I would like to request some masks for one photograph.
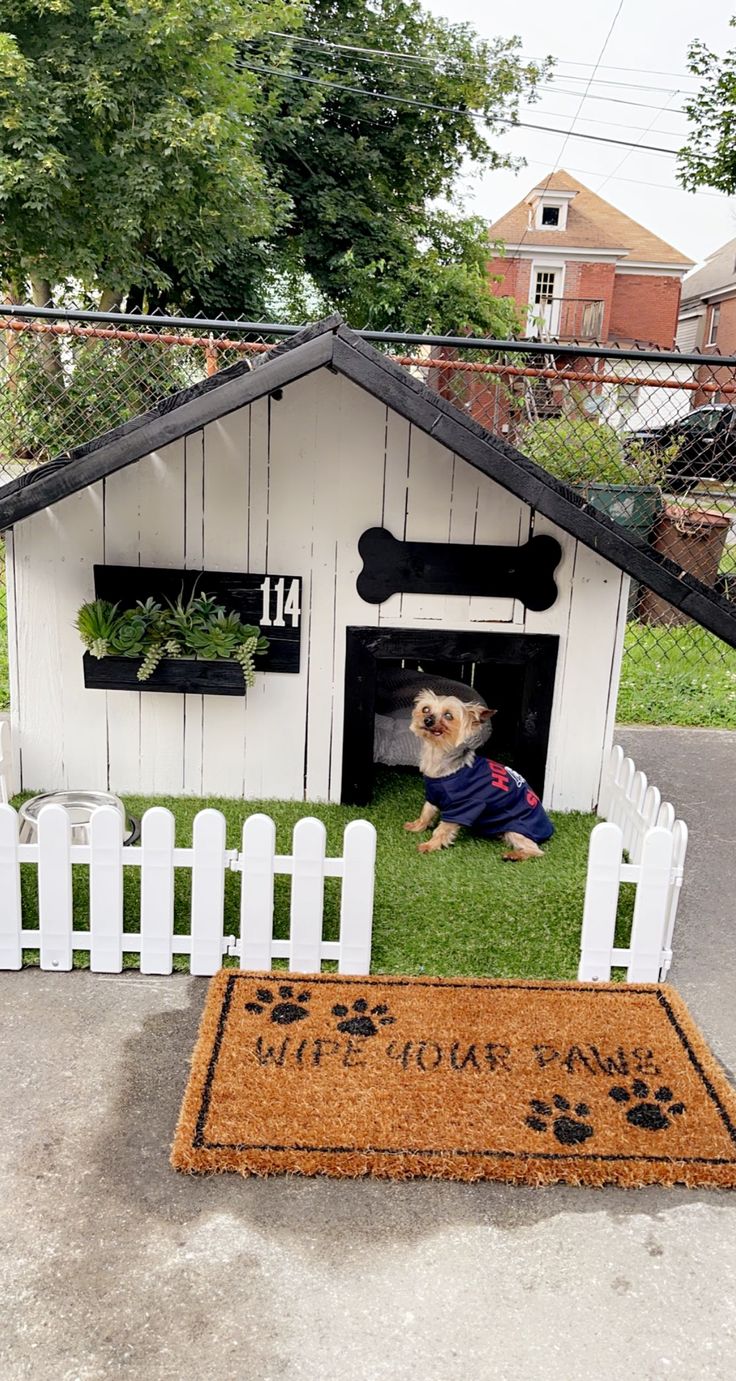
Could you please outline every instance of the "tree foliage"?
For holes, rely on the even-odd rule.
[[[252,38],[267,16],[256,0],[74,0],[4,0],[0,44],[0,273],[7,280],[58,283],[70,277],[119,295],[136,283],[161,287],[170,281],[169,264],[179,279],[197,279],[234,244],[272,233],[288,205],[256,154],[255,113],[266,119],[268,102],[255,75],[235,69],[236,44]],[[289,6],[269,0],[268,22],[288,22]]]
[[[491,250],[483,223],[459,213],[455,193],[463,165],[508,166],[497,139],[517,115],[519,97],[532,98],[543,67],[521,61],[518,38],[483,42],[470,27],[432,16],[415,0],[5,0],[0,38],[0,276],[12,284],[31,283],[38,302],[56,285],[72,282],[103,296],[101,305],[178,306],[231,315],[283,312],[305,316],[337,306],[354,325],[506,334],[514,322],[511,304],[495,295],[485,266]],[[49,356],[47,374],[59,373],[59,361]]]
[[[729,195],[736,194],[736,49],[732,49],[722,56],[715,54],[700,40],[695,40],[688,52],[688,66],[691,73],[700,79],[701,85],[697,95],[685,101],[684,108],[690,123],[689,143],[680,151],[678,161],[678,176],[684,187],[691,191],[703,186],[712,187]],[[736,18],[732,18],[731,26],[736,28]]]
[[[292,286],[306,276],[327,304],[341,309],[355,326],[498,331],[511,321],[510,307],[491,292],[485,264],[490,252],[486,229],[477,220],[437,210],[438,201],[453,199],[458,175],[468,160],[487,167],[509,166],[514,160],[498,150],[497,139],[517,114],[520,95],[532,98],[543,67],[521,62],[518,39],[482,41],[469,26],[434,17],[413,0],[306,0],[302,28],[297,36],[263,35],[241,47],[242,62],[259,76],[278,118],[258,119],[258,150],[265,165],[290,199],[292,211],[268,248],[275,278]],[[200,284],[196,298],[201,308],[232,313],[245,310],[257,283],[269,284],[262,257],[245,255]],[[324,37],[351,50],[323,46]]]

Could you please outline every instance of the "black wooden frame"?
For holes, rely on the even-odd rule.
[[[346,634],[343,753],[341,801],[345,804],[363,806],[371,801],[374,779],[373,745],[378,665],[379,659],[440,660],[522,666],[526,668],[520,718],[524,747],[523,763],[518,765],[540,793],[544,786],[559,643],[559,636],[433,629],[347,627]]]
[[[142,658],[108,657],[98,659],[86,651],[83,657],[84,685],[89,689],[168,693],[246,696],[246,687],[242,667],[236,662],[223,659],[207,660],[180,658],[164,658],[146,681],[139,681],[137,674],[142,664]]]
[[[264,577],[260,574],[137,566],[95,565],[93,569],[95,597],[128,607],[149,597],[159,600],[176,600],[180,592],[186,600],[194,589],[221,599],[227,607],[239,612],[244,622],[258,624],[262,597],[256,586]],[[246,688],[240,663],[223,659],[164,658],[146,681],[136,679],[141,658],[111,657],[98,659],[85,652],[83,663],[85,688],[152,692],[245,695]],[[300,667],[301,623],[296,627],[265,627],[263,631],[270,641],[267,651],[256,656],[256,671],[298,674]],[[302,577],[286,576],[287,581],[298,580],[301,606]],[[280,573],[270,574],[273,583],[280,578]]]

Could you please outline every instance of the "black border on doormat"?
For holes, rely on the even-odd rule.
[[[299,1144],[274,1145],[266,1143],[221,1143],[208,1141],[204,1135],[213,1083],[236,983],[266,977],[262,974],[235,972],[228,977],[192,1142],[193,1149],[216,1150],[282,1152],[288,1151],[356,1155],[356,1148],[374,1155],[441,1156],[445,1158],[489,1158],[528,1161],[530,1153],[513,1151],[451,1150],[432,1148],[397,1147],[314,1146]],[[470,985],[450,979],[422,980],[420,987],[473,987],[484,991],[494,989],[555,992],[569,995],[582,992],[615,997],[640,996],[653,997],[658,1001],[719,1115],[735,1147],[734,1158],[693,1156],[677,1156],[677,1162],[683,1164],[736,1165],[736,1128],[701,1064],[664,993],[659,988],[623,986],[619,989],[592,984],[572,986],[508,980],[475,981]],[[581,1152],[556,1153],[535,1151],[532,1159],[549,1160],[614,1162],[641,1161],[670,1164],[671,1157],[650,1155],[600,1154]],[[309,976],[309,982],[366,985],[366,977],[321,974]],[[418,986],[412,978],[394,979],[389,975],[371,975],[372,982],[385,982],[398,987]]]

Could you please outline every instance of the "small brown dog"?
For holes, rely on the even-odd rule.
[[[417,847],[421,853],[435,851],[452,845],[462,825],[487,838],[502,837],[511,849],[502,856],[506,861],[522,861],[543,855],[538,845],[552,835],[553,827],[538,798],[523,777],[512,769],[483,757],[476,756],[476,750],[489,736],[489,719],[496,712],[479,703],[466,703],[454,697],[441,697],[426,689],[416,698],[410,728],[422,743],[420,767],[425,783],[426,800],[419,818],[404,825],[409,832],[423,832],[430,828],[439,814],[440,819],[430,839]]]

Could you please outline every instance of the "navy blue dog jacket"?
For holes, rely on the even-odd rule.
[[[424,778],[427,801],[439,809],[442,821],[469,827],[476,833],[487,838],[499,837],[508,831],[517,832],[539,844],[550,838],[554,828],[539,799],[522,776],[510,768],[483,757],[477,757],[472,764],[442,778]]]

